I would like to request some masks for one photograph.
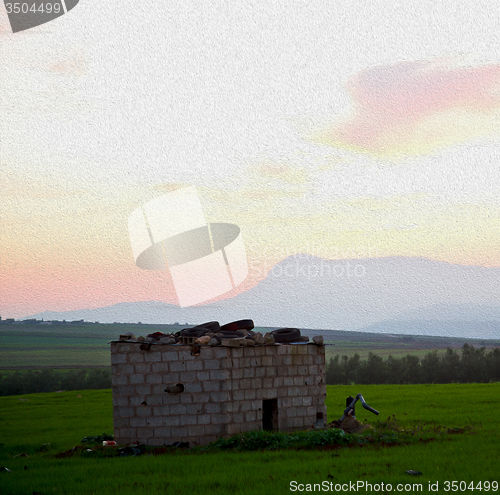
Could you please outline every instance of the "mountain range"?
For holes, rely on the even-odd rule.
[[[251,317],[257,326],[352,330],[374,332],[500,339],[500,268],[458,265],[421,258],[389,257],[331,261],[307,255],[294,255],[276,264],[264,280],[254,287],[232,298],[204,305],[184,308],[158,301],[125,302],[106,307],[59,312],[48,311],[25,317],[49,320],[83,320],[103,322],[182,323],[196,324],[217,319],[221,323]]]

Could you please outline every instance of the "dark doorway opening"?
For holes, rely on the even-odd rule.
[[[272,431],[278,431],[278,408],[277,399],[269,399],[267,400],[263,400],[263,430]]]

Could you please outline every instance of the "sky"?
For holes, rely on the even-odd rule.
[[[307,253],[329,259],[395,256],[420,257],[462,265],[500,267],[500,25],[487,4],[474,6],[455,2],[325,2],[180,2],[96,2],[81,0],[74,9],[50,23],[12,34],[3,4],[0,8],[0,316],[17,318],[43,311],[100,307],[120,302],[156,300],[176,303],[172,280],[164,272],[140,270],[134,263],[127,224],[130,213],[150,200],[182,187],[195,186],[207,221],[233,223],[241,227],[250,273],[236,292],[255,286],[274,264],[293,254]]]

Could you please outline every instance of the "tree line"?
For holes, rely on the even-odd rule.
[[[102,389],[111,388],[111,371],[108,369],[94,369],[90,370],[82,369],[68,371],[63,370],[44,369],[40,371],[34,371],[30,370],[26,371],[5,372],[0,374],[0,396],[13,395],[18,395],[43,392],[53,392],[61,390],[69,390]]]
[[[350,357],[337,355],[329,360],[326,370],[326,384],[416,384],[439,383],[484,383],[500,381],[500,347],[488,351],[485,347],[477,348],[465,343],[460,353],[447,347],[446,352],[440,354],[436,351],[429,352],[421,359],[417,356],[409,354],[400,358],[396,358],[390,355],[385,360],[380,356],[370,351],[367,359],[362,360],[358,354]]]
[[[436,383],[483,383],[500,381],[500,347],[489,350],[483,347],[478,348],[465,343],[460,352],[448,348],[445,352],[440,354],[436,351],[429,352],[422,358],[409,354],[400,358],[389,356],[385,359],[371,351],[367,359],[362,360],[358,354],[350,357],[337,355],[329,360],[326,370],[326,382],[331,385],[370,384],[413,384]],[[0,373],[0,396],[15,395],[63,390],[106,389],[111,387],[111,369],[94,369],[62,370],[44,369],[40,371],[9,371]]]

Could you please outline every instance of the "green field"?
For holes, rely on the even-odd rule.
[[[30,325],[21,323],[13,325],[0,324],[0,369],[6,370],[23,369],[38,369],[46,367],[61,368],[86,368],[110,366],[110,352],[108,342],[117,339],[121,333],[131,332],[138,336],[159,331],[167,333],[179,330],[185,326],[165,325],[102,324]],[[395,358],[410,354],[422,357],[431,350],[443,351],[448,347],[458,350],[466,343],[492,347],[499,342],[473,339],[415,336],[400,336],[355,332],[310,330],[305,332],[310,335],[324,334],[326,344],[327,360],[337,354],[351,356],[358,353],[363,360],[372,351],[384,357],[392,354]],[[266,332],[268,328],[255,328],[259,331]]]
[[[46,367],[69,368],[84,368],[110,366],[110,352],[108,342],[113,339],[117,339],[120,333],[137,330],[135,326],[94,324],[88,325],[67,325],[47,326],[22,324],[10,325],[3,324],[0,328],[0,369],[10,370],[17,369],[37,369]]]
[[[291,480],[302,484],[327,483],[391,483],[395,492],[398,483],[405,485],[422,484],[422,492],[428,492],[428,483],[439,483],[439,493],[445,493],[445,481],[482,483],[483,490],[486,482],[499,481],[500,409],[500,383],[486,384],[328,386],[328,420],[338,419],[342,412],[346,396],[362,393],[369,404],[381,411],[379,418],[359,408],[358,419],[377,425],[393,415],[401,425],[415,428],[416,423],[431,429],[436,425],[452,428],[460,427],[471,430],[460,434],[434,435],[435,441],[388,447],[372,445],[361,447],[342,447],[330,449],[200,453],[182,452],[153,456],[96,458],[92,453],[57,459],[56,455],[80,443],[82,437],[112,432],[112,403],[110,390],[55,393],[0,397],[0,465],[12,470],[0,472],[0,490],[2,494],[101,494],[158,493],[183,494],[240,493],[244,494],[289,493]],[[424,474],[417,477],[404,474],[408,470],[418,470]]]
[[[453,337],[437,337],[433,336],[380,334],[360,332],[332,331],[324,332],[326,347],[327,360],[338,354],[350,357],[358,354],[361,359],[366,359],[371,351],[384,359],[390,355],[399,358],[410,354],[422,358],[431,351],[437,350],[439,355],[445,352],[447,348],[459,350],[466,344],[490,348],[500,346],[499,340],[468,339]],[[317,333],[322,334],[318,329]]]

